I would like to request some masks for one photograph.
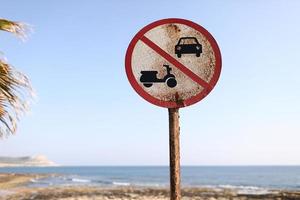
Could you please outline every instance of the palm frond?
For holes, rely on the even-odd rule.
[[[4,19],[0,19],[0,30],[1,30],[5,31],[10,32],[23,39],[25,39],[27,35],[28,31],[29,33],[31,29],[29,25],[24,23],[12,21]]]
[[[0,56],[0,138],[5,135],[13,134],[16,132],[17,124],[20,116],[25,113],[28,109],[33,96],[33,91],[29,79],[22,73],[18,71],[4,60]],[[29,30],[29,26],[23,23],[11,21],[4,19],[0,19],[0,30],[10,32],[23,39],[26,39],[26,34]]]
[[[4,59],[0,58],[0,138],[4,135],[14,134],[16,131],[17,125],[20,115],[24,113],[28,110],[28,106],[33,95],[31,86],[28,78],[23,74],[7,63]],[[0,30],[10,32],[23,39],[26,37],[26,33],[29,29],[29,26],[23,23],[11,21],[4,19],[0,19]]]
[[[33,96],[33,91],[29,79],[25,75],[18,71],[12,66],[5,62],[4,60],[0,59],[0,138],[4,135],[15,134],[17,126],[17,122],[19,119],[20,115],[24,114],[28,109]]]

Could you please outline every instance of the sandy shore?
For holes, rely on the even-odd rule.
[[[139,200],[165,200],[169,199],[169,192],[168,188],[161,188],[129,187],[112,187],[108,188],[100,187],[91,187],[87,186],[81,187],[78,186],[66,187],[30,188],[29,188],[24,185],[33,178],[44,177],[40,175],[8,174],[10,175],[0,174],[0,200],[29,200],[27,199],[35,200],[106,200],[110,199],[119,200],[132,200],[130,199]],[[271,191],[270,193],[262,194],[239,194],[237,191],[228,189],[190,188],[182,188],[182,200],[255,200],[259,199],[266,200],[300,200],[300,191]]]
[[[0,189],[8,189],[15,188],[15,187],[23,185],[29,182],[33,179],[35,179],[47,177],[46,175],[28,174],[12,174],[14,173],[8,174],[1,174],[0,172]]]

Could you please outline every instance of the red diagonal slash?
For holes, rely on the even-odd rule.
[[[206,89],[207,89],[211,90],[212,88],[209,84],[194,73],[189,69],[182,64],[173,57],[166,52],[153,42],[145,36],[139,39],[144,42],[144,43],[155,51],[169,62],[176,67],[186,75],[192,79],[194,81]]]

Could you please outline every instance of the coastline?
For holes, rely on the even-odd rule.
[[[16,187],[24,185],[30,182],[34,179],[39,179],[48,177],[48,175],[38,174],[26,174],[8,173],[0,173],[0,190],[16,188]]]
[[[165,200],[169,199],[169,188],[163,187],[149,187],[127,186],[104,187],[98,186],[63,186],[35,187],[27,187],[26,184],[30,183],[34,179],[44,178],[51,175],[31,174],[0,174],[0,200],[19,200],[26,199],[39,200],[43,199],[48,200],[91,200],[89,199],[98,200],[113,199],[117,200],[121,199],[126,200],[135,199],[146,200]],[[270,190],[269,192],[260,194],[259,193],[253,194],[243,194],[234,189],[224,188],[223,189],[217,188],[189,187],[182,187],[182,200],[189,200],[193,199],[204,200],[249,200],[258,199],[269,200],[300,199],[300,191],[282,190]]]

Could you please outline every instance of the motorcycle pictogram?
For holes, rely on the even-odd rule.
[[[158,71],[141,71],[142,76],[140,78],[140,82],[142,82],[145,87],[150,87],[155,83],[166,83],[168,87],[172,88],[176,86],[177,84],[177,82],[175,76],[172,74],[171,73],[172,68],[167,65],[163,65],[163,67],[166,67],[167,74],[161,79],[157,78],[157,75]]]

